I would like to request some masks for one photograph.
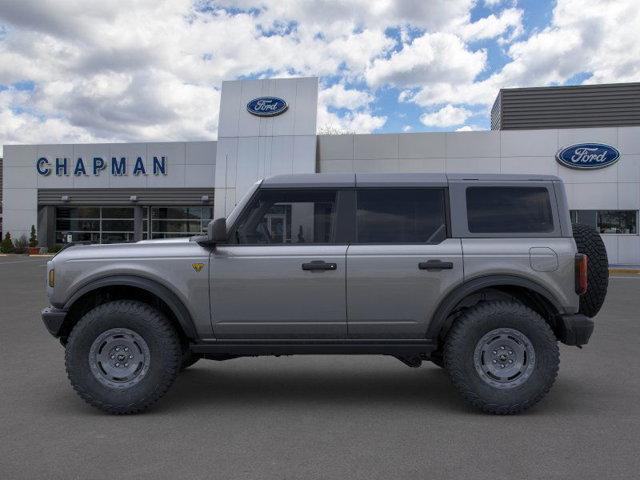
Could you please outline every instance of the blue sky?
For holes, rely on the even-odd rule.
[[[25,0],[0,4],[0,144],[113,141],[195,140],[216,138],[221,81],[230,79],[293,76],[319,76],[318,131],[368,133],[372,132],[481,130],[489,128],[489,110],[500,88],[528,86],[640,81],[639,11],[634,0],[391,0],[376,2],[366,0],[131,0],[124,9],[116,0],[89,2],[82,0]]]

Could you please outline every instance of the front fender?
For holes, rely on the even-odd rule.
[[[68,311],[79,299],[92,292],[101,288],[112,286],[127,286],[142,289],[154,295],[166,303],[174,315],[188,338],[193,339],[199,338],[194,324],[193,319],[189,311],[177,295],[167,287],[154,280],[139,276],[129,275],[112,275],[96,279],[90,281],[74,291],[74,292],[64,303],[63,310]]]

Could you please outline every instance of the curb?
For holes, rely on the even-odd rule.
[[[609,274],[615,274],[634,275],[640,275],[640,269],[624,268],[609,268]]]

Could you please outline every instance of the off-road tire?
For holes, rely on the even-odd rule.
[[[481,303],[469,309],[456,320],[447,336],[444,349],[444,365],[453,384],[467,403],[487,413],[504,415],[519,413],[531,407],[538,402],[548,393],[556,378],[559,365],[559,350],[556,339],[550,327],[539,314],[522,304],[514,301],[497,301]],[[474,354],[477,345],[483,337],[496,329],[513,329],[526,336],[535,354],[532,370],[524,383],[510,388],[496,388],[482,379],[476,368],[474,361]]]
[[[82,399],[94,407],[111,414],[130,414],[142,412],[159,400],[167,391],[177,376],[181,360],[181,349],[178,335],[172,325],[161,312],[142,302],[127,300],[121,300],[102,304],[85,314],[73,328],[66,345],[65,360],[67,373],[72,386]],[[90,352],[92,346],[98,337],[111,329],[128,329],[134,332],[147,343],[149,355],[149,363],[147,372],[135,385],[124,388],[112,388],[101,383],[92,371],[90,363]]]
[[[444,363],[443,354],[441,350],[438,350],[431,353],[429,359],[433,364],[441,368],[444,368]]]
[[[594,317],[599,311],[603,304],[607,293],[608,285],[608,259],[606,249],[603,241],[599,233],[591,226],[580,224],[573,224],[573,235],[577,246],[578,252],[588,256],[588,287],[586,293],[580,296],[580,301],[579,312],[589,317]]]
[[[196,363],[200,360],[200,356],[187,349],[187,350],[183,352],[181,361],[180,372],[188,368]]]

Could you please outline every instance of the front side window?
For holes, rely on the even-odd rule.
[[[386,189],[362,189],[357,191],[357,243],[438,243],[445,239],[446,235],[444,189]]]
[[[489,187],[470,187],[466,189],[466,199],[469,233],[548,233],[554,231],[554,226],[549,191],[543,187],[512,187],[493,186]]]
[[[264,189],[259,191],[251,203],[243,213],[233,233],[234,240],[239,244],[314,244],[333,243],[335,235],[336,203],[337,192],[333,190],[276,190]]]

